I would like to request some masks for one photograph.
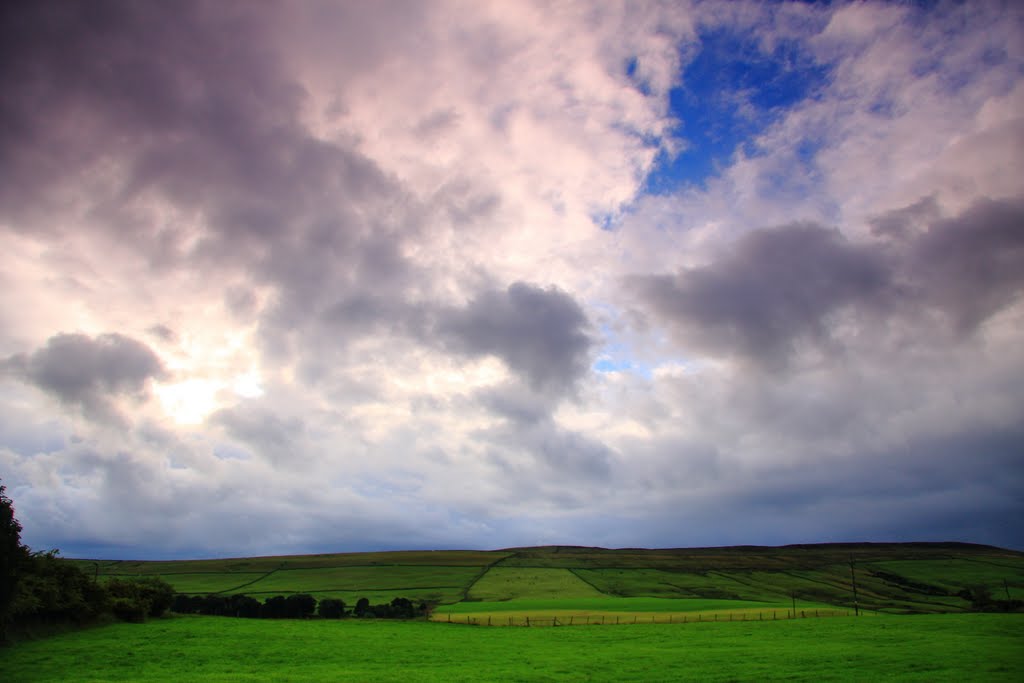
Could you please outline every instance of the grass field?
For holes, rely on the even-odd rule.
[[[1024,616],[974,614],[905,616],[651,626],[492,629],[419,622],[355,621],[270,621],[207,617],[173,617],[139,625],[117,624],[20,644],[0,651],[0,665],[6,683],[37,681],[232,681],[435,681],[542,681],[565,680],[680,681],[776,680],[801,681],[885,679],[899,681],[1017,681],[1024,663]]]
[[[472,586],[467,596],[468,600],[495,601],[522,599],[552,599],[604,597],[602,593],[579,578],[568,569],[558,568],[537,568],[493,567]]]
[[[398,597],[448,606],[462,601],[491,602],[540,599],[639,598],[736,600],[786,606],[793,600],[845,609],[853,607],[850,559],[854,560],[860,607],[870,610],[903,613],[964,612],[971,604],[960,593],[966,588],[985,585],[995,599],[1024,599],[1024,553],[983,546],[952,543],[911,543],[907,544],[865,544],[641,550],[618,550],[557,546],[489,551],[411,551],[156,562],[134,561],[68,560],[101,577],[160,576],[184,594],[245,593],[258,597],[307,591],[317,597],[340,597],[350,605],[362,596],[377,604]]]
[[[431,615],[432,621],[500,626],[650,623],[686,623],[696,621],[752,621],[807,617],[846,616],[850,612],[829,605],[796,601],[794,614],[793,603],[763,602],[705,599],[621,598],[603,596],[602,597],[547,599],[520,599],[497,602],[465,602],[439,608]]]

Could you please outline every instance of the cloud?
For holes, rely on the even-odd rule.
[[[945,312],[959,332],[969,333],[995,314],[1016,302],[1024,291],[1024,197],[1011,200],[980,199],[958,216],[933,222],[929,228],[909,245],[912,273],[911,277],[918,280],[922,297]]]
[[[914,7],[864,4],[642,3],[166,2],[4,3],[0,23],[0,310],[0,464],[33,544],[141,556],[580,542],[617,545],[813,541],[829,534],[869,537],[968,535],[1019,542],[999,521],[1018,480],[991,474],[1015,466],[1015,438],[984,440],[1021,423],[1021,199],[1024,195],[1020,10],[1008,5]],[[698,174],[663,195],[644,194],[662,152]],[[716,101],[735,116],[730,123],[685,93],[704,92],[695,77],[725,60],[735,77],[714,79]],[[152,382],[160,401],[143,401]]]
[[[116,419],[118,414],[112,400],[118,397],[144,398],[149,380],[165,377],[166,372],[160,360],[147,345],[117,333],[101,335],[94,338],[81,334],[60,334],[50,338],[43,347],[28,355],[20,354],[8,358],[2,363],[5,370],[55,397],[63,403],[80,408],[86,416],[101,419]]]
[[[442,312],[437,325],[438,334],[453,351],[470,356],[491,354],[500,358],[534,388],[565,391],[586,372],[592,340],[589,334],[589,323],[583,310],[571,296],[554,288],[546,289],[517,281],[504,290],[483,290],[464,306]]]
[[[875,233],[891,238],[892,242],[849,242],[839,232],[808,223],[751,231],[740,238],[724,255],[709,265],[685,269],[674,275],[638,275],[629,280],[646,309],[672,326],[683,342],[716,356],[735,355],[768,367],[780,367],[806,344],[826,353],[842,342],[844,314],[852,312],[854,328],[864,331],[895,317],[910,322],[926,308],[941,312],[957,333],[966,334],[1016,301],[1024,288],[1024,208],[1020,201],[980,199],[957,217],[940,218],[933,199],[928,198],[873,219]]]
[[[796,342],[827,343],[830,339],[828,316],[848,306],[871,308],[881,301],[891,286],[889,274],[879,253],[847,242],[839,233],[806,223],[756,231],[746,234],[723,258],[711,265],[683,270],[676,275],[636,276],[629,281],[644,303],[659,317],[671,323],[683,339],[715,355],[734,353],[770,366],[782,363],[793,352]]]

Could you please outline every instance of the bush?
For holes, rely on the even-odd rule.
[[[149,603],[136,597],[114,597],[111,603],[111,610],[116,618],[122,621],[136,623],[141,623],[145,621],[149,608]]]
[[[136,614],[141,611],[144,620],[146,616],[155,617],[161,616],[171,607],[175,600],[174,588],[165,581],[157,577],[148,577],[139,579],[112,579],[107,581],[106,588],[114,600],[114,615],[127,621],[138,621]]]
[[[327,619],[340,619],[346,615],[344,601],[340,599],[324,598],[319,603],[318,612],[321,617]]]
[[[291,618],[298,619],[311,617],[316,612],[317,602],[313,596],[306,594],[291,594],[285,600],[285,613],[287,618]]]
[[[22,624],[35,623],[84,622],[95,618],[109,609],[110,604],[108,591],[77,567],[58,558],[56,550],[45,553],[36,553],[25,558],[22,565],[22,573],[13,606],[13,616],[15,621]]]

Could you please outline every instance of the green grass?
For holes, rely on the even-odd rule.
[[[996,561],[988,561],[972,559],[940,559],[929,561],[915,561],[911,560],[880,562],[875,562],[864,566],[869,570],[877,570],[898,575],[919,583],[928,584],[954,592],[962,588],[974,585],[987,585],[997,598],[1005,598],[1008,587],[1012,599],[1024,599],[1024,558],[1001,558]]]
[[[469,600],[490,601],[497,601],[518,599],[567,598],[585,598],[602,597],[602,593],[579,578],[568,569],[550,568],[536,568],[494,567],[487,571],[471,588],[467,596]]]
[[[962,612],[970,609],[970,602],[957,595],[964,588],[987,585],[993,598],[1024,598],[1024,553],[983,546],[953,543],[911,543],[907,544],[830,544],[809,546],[615,550],[558,546],[490,551],[424,551],[357,553],[158,562],[130,561],[72,560],[89,573],[102,577],[158,575],[184,593],[242,592],[259,596],[305,592],[321,597],[340,597],[350,604],[362,596],[376,603],[402,597],[447,605],[464,599],[488,601],[540,598],[641,597],[724,599],[787,603],[794,594],[798,600],[852,608],[853,598],[849,561],[855,559],[860,606],[868,609],[904,613]]]
[[[162,575],[158,574],[148,574],[144,576],[153,576],[161,578],[171,584],[178,592],[190,594],[202,594],[226,592],[234,592],[234,589],[244,586],[262,578],[266,574],[258,573],[244,573],[240,572],[223,574],[213,573],[197,573]],[[125,578],[112,575],[101,575],[101,580],[112,578]],[[246,587],[239,590],[247,590]]]
[[[1016,681],[1024,664],[1024,616],[979,614],[907,616],[651,626],[492,629],[419,622],[264,621],[209,617],[186,617],[158,620],[142,625],[118,624],[21,644],[0,651],[0,665],[6,683],[82,681],[195,681],[218,682],[269,681],[498,681],[613,680],[633,681],[834,680],[959,681],[967,680]]]
[[[535,624],[561,625],[583,623],[669,623],[699,621],[759,621],[791,618],[792,603],[698,599],[627,598],[602,597],[597,598],[528,599],[493,602],[466,602],[438,608],[430,617],[434,621],[482,625],[505,626]],[[850,612],[827,605],[797,601],[795,617],[824,617],[847,616]]]
[[[461,589],[468,586],[479,573],[477,568],[467,567],[390,566],[373,567],[347,567],[281,570],[268,575],[245,588],[246,593],[277,593],[294,591],[296,586],[301,586],[302,590],[318,592],[416,589],[426,587],[444,587]]]

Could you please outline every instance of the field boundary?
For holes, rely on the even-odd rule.
[[[252,585],[267,578],[278,571],[280,568],[276,568],[253,580],[244,583],[237,586],[220,591],[212,592],[213,595],[236,591],[247,586]]]
[[[843,617],[854,617],[853,611],[846,609],[805,609],[794,612],[790,610],[766,610],[759,612],[757,618],[745,613],[736,614],[728,612],[706,614],[702,613],[675,615],[659,618],[655,615],[619,614],[612,616],[607,614],[597,615],[513,616],[488,615],[487,617],[455,614],[448,613],[444,618],[430,619],[435,623],[443,623],[468,626],[499,627],[548,627],[571,626],[619,626],[642,624],[678,625],[704,623],[754,622]],[[862,616],[870,613],[861,610]]]
[[[570,573],[583,582],[590,586],[603,595],[608,595],[613,598],[614,596],[601,589],[593,583],[582,576],[578,572],[578,568],[567,568]]]

